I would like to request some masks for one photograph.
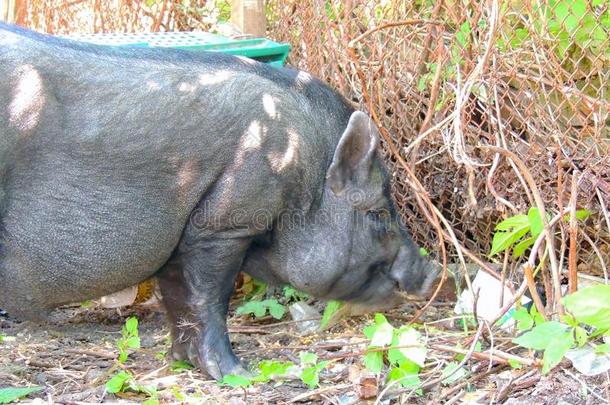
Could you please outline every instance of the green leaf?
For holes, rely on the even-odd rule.
[[[138,319],[135,317],[131,317],[126,320],[125,324],[125,328],[127,332],[131,335],[137,336],[138,334]]]
[[[380,323],[377,323],[377,327],[371,339],[371,343],[370,343],[369,347],[383,347],[391,344],[393,336],[394,328],[384,319],[384,321]]]
[[[591,5],[593,6],[591,7],[596,7],[601,5],[604,4],[605,1],[608,1],[606,0],[592,0]]]
[[[417,386],[421,383],[420,379],[418,375],[420,369],[417,365],[411,362],[407,361],[399,367],[393,367],[388,374],[388,382],[395,381],[401,381],[397,384],[404,388],[413,388]],[[421,394],[421,390],[418,390],[418,394],[422,395]]]
[[[556,19],[560,21],[567,17],[570,13],[570,11],[569,2],[565,0],[558,2],[554,10],[554,12]]]
[[[516,259],[522,256],[525,252],[528,249],[533,245],[536,240],[533,236],[530,236],[530,237],[523,239],[518,243],[517,243],[513,249],[513,259]]]
[[[567,326],[555,321],[549,321],[536,326],[530,331],[525,333],[517,338],[513,339],[513,343],[517,344],[523,347],[538,350],[545,350],[548,346],[552,338],[559,337],[572,336],[567,330]]]
[[[299,355],[301,364],[304,365],[312,365],[316,364],[318,357],[316,354],[308,352],[300,352]]]
[[[233,375],[229,374],[224,376],[223,378],[219,383],[223,385],[229,386],[233,388],[244,388],[250,386],[253,382],[248,378],[241,375]]]
[[[253,315],[257,318],[261,318],[266,314],[267,308],[262,301],[249,301],[242,305],[236,309],[236,314],[241,315],[245,314],[249,314]]]
[[[398,346],[411,346],[409,347],[403,347],[399,348],[401,354],[419,366],[424,368],[427,352],[427,348],[422,344],[420,333],[411,327],[403,327],[399,330],[398,341]]]
[[[520,214],[508,218],[502,221],[496,225],[495,230],[498,231],[509,231],[515,228],[521,228],[525,226],[529,226],[529,221],[527,215]]]
[[[326,329],[332,317],[344,304],[340,301],[332,300],[334,301],[329,301],[326,305],[321,321],[320,328],[322,329]]]
[[[530,227],[530,231],[534,239],[538,237],[542,232],[544,228],[542,218],[540,212],[538,208],[533,207],[528,210],[528,219]]]
[[[319,372],[317,368],[315,367],[310,367],[303,370],[301,376],[301,380],[311,389],[313,389],[317,387],[319,383]]]
[[[140,347],[140,338],[137,336],[133,336],[129,338],[128,338],[126,342],[128,348],[135,349],[141,348]]]
[[[536,325],[539,325],[545,322],[546,322],[544,318],[538,311],[535,305],[532,305],[531,310],[530,308],[530,313],[534,321],[535,326]]]
[[[602,343],[604,344],[600,344],[595,347],[595,352],[598,353],[610,353],[610,344],[608,343]]]
[[[271,316],[275,319],[279,320],[284,316],[285,312],[285,307],[281,304],[275,300],[270,300],[269,304],[268,305],[268,309]]]
[[[321,361],[315,366],[318,371],[320,371],[327,367],[330,362],[329,360],[323,360],[325,361]]]
[[[283,290],[284,297],[288,300],[298,301],[306,299],[308,297],[306,293],[300,291],[290,286],[285,286]]]
[[[582,347],[587,343],[588,339],[588,335],[587,331],[583,328],[578,326],[574,328],[574,331],[575,339],[578,345],[578,347]]]
[[[379,374],[383,368],[383,352],[379,351],[370,351],[365,354],[364,359],[364,364],[367,369],[375,374]]]
[[[259,363],[258,367],[261,374],[267,381],[274,377],[279,377],[283,376],[287,373],[288,369],[295,364],[291,362],[284,362],[267,360]]]
[[[531,329],[534,325],[534,318],[530,315],[525,307],[521,307],[515,311],[512,315],[513,319],[517,322],[516,326],[518,330],[522,331]]]
[[[512,231],[504,232],[499,231],[494,234],[492,242],[492,247],[490,252],[490,256],[495,255],[507,249],[524,236],[529,230],[529,224],[519,228],[514,228]]]
[[[587,219],[592,213],[591,211],[584,209],[580,209],[582,210],[577,210],[575,211],[575,215],[576,219],[581,221]],[[570,214],[565,214],[562,219],[565,221],[569,221],[570,219]],[[586,33],[587,40],[590,33]],[[596,24],[596,22],[593,23]]]
[[[514,359],[508,359],[508,362],[511,367],[511,368],[515,369],[519,369],[523,367],[523,365],[518,361]]]
[[[569,312],[580,322],[594,327],[600,330],[605,330],[610,329],[610,285],[598,285],[585,288],[563,298],[563,302],[565,309]]]
[[[459,367],[459,364],[456,362],[450,362],[445,367],[442,372],[442,377],[445,377],[440,384],[446,385],[450,385],[465,377],[467,375],[467,371],[463,367]]]
[[[558,364],[566,353],[572,346],[574,343],[574,341],[571,334],[564,335],[556,337],[550,339],[546,348],[544,352],[543,359],[543,363],[542,374],[546,374]]]
[[[581,19],[587,12],[587,1],[583,0],[571,0],[571,5],[572,13],[570,13],[579,19]]]
[[[184,360],[175,360],[171,362],[171,370],[174,372],[180,372],[186,370],[192,370],[194,367],[191,363]]]
[[[34,386],[32,387],[16,387],[0,388],[0,404],[8,404],[16,401],[21,398],[33,393],[37,392],[43,389],[44,387]]]
[[[130,382],[133,378],[132,374],[126,371],[121,371],[116,374],[108,381],[106,382],[105,386],[107,392],[112,393],[117,393],[123,391],[125,386]]]
[[[141,405],[158,405],[159,403],[159,399],[155,397],[151,398],[150,398],[142,402]]]
[[[471,27],[469,21],[465,21],[460,27],[460,31],[456,32],[456,39],[462,48],[465,48],[470,40]]]

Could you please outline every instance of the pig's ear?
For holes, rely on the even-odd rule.
[[[337,145],[332,162],[328,170],[326,178],[329,186],[335,194],[341,194],[347,187],[350,183],[354,183],[367,177],[371,168],[371,165],[376,155],[376,150],[379,143],[379,133],[373,121],[364,113],[360,111],[355,111],[350,118],[348,124]]]

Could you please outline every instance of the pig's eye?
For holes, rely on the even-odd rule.
[[[382,221],[389,219],[390,215],[389,211],[386,209],[383,208],[379,209],[375,209],[367,211],[367,216],[373,220]]]

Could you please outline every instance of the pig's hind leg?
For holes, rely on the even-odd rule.
[[[204,369],[215,379],[219,379],[228,374],[242,374],[247,373],[233,352],[227,331],[226,320],[229,301],[234,289],[235,279],[240,270],[245,253],[250,244],[250,238],[218,239],[200,239],[195,232],[191,232],[187,229],[178,247],[169,261],[159,273],[160,285],[164,303],[172,326],[172,356],[189,360]]]

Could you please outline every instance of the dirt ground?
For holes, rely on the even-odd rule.
[[[221,387],[197,370],[173,370],[169,361],[164,356],[169,348],[169,337],[162,309],[158,307],[128,308],[120,313],[114,309],[71,307],[59,309],[50,322],[41,325],[13,320],[5,316],[0,317],[0,387],[40,385],[43,389],[23,402],[72,404],[95,403],[140,403],[148,398],[144,394],[124,393],[118,397],[105,391],[105,382],[121,368],[129,370],[140,384],[156,385],[160,403],[217,403],[221,404],[264,403],[284,404],[293,402],[335,404],[388,403],[424,404],[445,403],[471,404],[480,403],[534,404],[603,404],[610,398],[610,379],[607,375],[587,379],[571,368],[570,363],[563,363],[547,376],[541,376],[537,368],[513,369],[504,364],[490,364],[485,360],[472,358],[465,363],[466,376],[449,385],[435,383],[448,361],[455,361],[455,353],[431,349],[421,379],[425,387],[423,395],[393,387],[385,391],[385,375],[376,378],[364,369],[362,357],[366,342],[361,329],[372,320],[371,316],[353,317],[342,321],[326,332],[303,336],[299,334],[296,323],[287,314],[281,323],[272,319],[253,320],[243,316],[231,316],[229,326],[236,353],[247,364],[252,365],[263,359],[299,362],[299,352],[306,350],[317,354],[319,358],[331,360],[330,366],[321,373],[320,387],[309,390],[299,379],[257,384],[246,389]],[[454,346],[468,337],[452,321],[452,303],[436,305],[425,313],[423,320],[428,342],[437,346]],[[116,341],[126,317],[136,315],[140,322],[141,349],[133,350],[124,365],[118,366]],[[406,324],[415,309],[415,304],[410,304],[387,313],[388,320],[395,326]],[[511,351],[510,337],[494,336],[495,346]],[[527,352],[519,352],[520,356],[529,357]]]

